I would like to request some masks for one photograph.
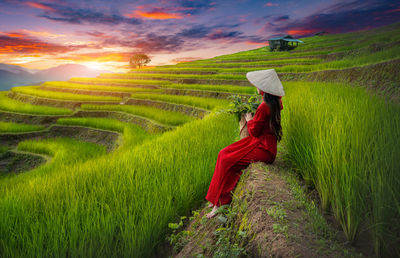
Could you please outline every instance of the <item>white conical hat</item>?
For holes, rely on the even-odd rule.
[[[254,85],[256,87],[264,92],[277,96],[283,96],[285,95],[284,91],[283,86],[275,70],[273,69],[269,69],[267,70],[263,70],[248,72],[246,76],[250,83]]]

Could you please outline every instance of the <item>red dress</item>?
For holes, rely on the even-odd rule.
[[[241,175],[243,169],[245,169],[251,162],[262,161],[266,163],[272,163],[275,159],[277,151],[277,141],[276,137],[269,126],[270,114],[270,107],[263,101],[258,108],[253,119],[247,122],[248,129],[250,136],[244,138],[226,147],[219,152],[215,170],[213,176],[206,198],[209,201],[213,204],[219,206],[228,204],[232,201],[231,191],[233,191]]]

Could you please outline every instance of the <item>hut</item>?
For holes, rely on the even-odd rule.
[[[275,51],[273,50],[282,51],[286,51],[291,50],[297,47],[298,45],[298,43],[304,43],[303,41],[296,39],[294,39],[291,35],[287,35],[285,36],[268,39],[269,43],[270,51]]]

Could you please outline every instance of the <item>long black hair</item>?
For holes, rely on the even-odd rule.
[[[281,117],[281,112],[280,114],[281,108],[280,101],[280,97],[276,96],[266,93],[264,93],[263,98],[264,102],[269,106],[270,110],[270,124],[269,124],[271,129],[274,133],[276,137],[278,142],[281,140],[282,136]]]

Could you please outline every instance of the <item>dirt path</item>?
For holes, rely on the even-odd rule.
[[[211,210],[205,207],[195,212],[187,227],[179,233],[175,232],[173,243],[175,250],[173,257],[350,257],[359,256],[350,246],[346,246],[340,239],[338,232],[328,225],[313,202],[308,199],[294,174],[282,158],[278,157],[273,165],[267,165],[260,162],[252,164],[243,174],[235,191],[233,200],[230,206],[211,220],[205,219],[205,214]]]

